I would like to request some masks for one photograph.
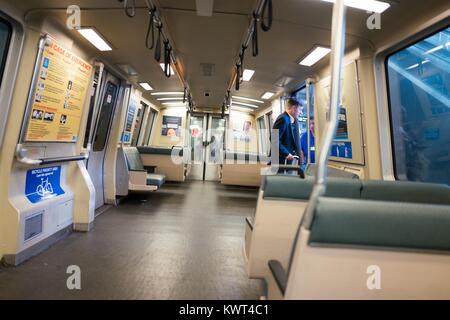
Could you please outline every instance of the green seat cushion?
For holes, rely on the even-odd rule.
[[[183,156],[183,148],[179,147],[175,147],[171,148],[167,147],[151,147],[147,146],[143,147],[142,146],[137,148],[141,154],[167,155],[169,156],[172,155],[172,150],[176,156]]]
[[[225,154],[225,159],[229,160],[228,161],[232,160],[237,161],[244,161],[249,162],[247,161],[258,162],[267,162],[271,159],[269,157],[264,155],[255,153],[251,153],[237,152],[227,151]]]
[[[363,199],[370,200],[391,201],[417,203],[424,203],[450,205],[450,187],[443,185],[427,183],[417,182],[391,181],[378,181],[368,180],[362,182],[363,186],[361,197]]]
[[[269,175],[264,177],[263,190],[264,190],[263,197],[266,198],[275,198],[297,200],[308,200],[312,191],[314,183],[314,179],[312,177],[308,177],[305,179],[301,179],[297,176],[279,175]],[[354,198],[360,198],[361,186],[361,182],[356,179],[351,179],[329,178],[326,195],[331,197]]]
[[[157,174],[147,174],[147,185],[156,186],[159,188],[164,184],[166,179],[165,175]]]
[[[364,200],[329,198],[321,197],[316,205],[314,220],[311,228],[310,243],[315,243],[331,245],[348,245],[378,247],[386,247],[416,249],[443,250],[450,250],[450,206],[430,204],[420,204]]]

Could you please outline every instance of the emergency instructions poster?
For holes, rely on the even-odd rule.
[[[78,136],[82,114],[86,96],[89,89],[92,69],[91,65],[85,61],[59,45],[55,42],[51,42],[44,50],[38,77],[34,91],[32,106],[25,134],[25,141],[32,142],[76,142]]]

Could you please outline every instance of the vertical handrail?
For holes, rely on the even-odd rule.
[[[311,146],[310,127],[310,119],[311,103],[310,90],[311,80],[308,78],[306,81],[306,104],[307,122],[306,126],[307,126],[306,130],[307,134],[307,151],[306,158],[307,156],[306,166],[310,165],[311,154],[310,150]]]
[[[346,8],[344,4],[344,0],[336,0],[333,7],[332,30],[331,75],[330,98],[329,115],[325,129],[320,142],[321,150],[315,176],[315,182],[308,206],[301,224],[307,229],[310,229],[313,221],[314,209],[319,198],[325,194],[327,186],[327,166],[330,152],[338,124],[338,117],[340,109],[341,85],[342,62],[344,57],[345,43],[346,19]]]

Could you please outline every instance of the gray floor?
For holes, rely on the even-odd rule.
[[[245,216],[254,214],[257,193],[254,189],[227,187],[211,182],[187,182],[183,184],[168,184],[157,192],[140,198],[146,198],[147,202],[143,203],[136,197],[126,199],[120,206],[111,209],[96,218],[94,231],[87,233],[74,233],[49,249],[18,267],[0,267],[0,299],[258,299],[263,293],[262,282],[258,280],[249,280],[246,275],[243,252]],[[67,277],[66,270],[69,265],[78,265],[81,269],[81,290],[69,291],[66,286]]]

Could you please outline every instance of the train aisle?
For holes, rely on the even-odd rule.
[[[258,299],[263,293],[262,281],[248,280],[242,251],[246,216],[253,214],[256,203],[257,193],[255,189],[225,186],[211,182],[187,182],[182,184],[167,184],[157,193],[126,199],[122,204],[107,211],[96,219],[94,231],[89,233],[73,233],[46,251],[17,267],[0,267],[0,299]],[[70,264],[81,267],[81,290],[68,290],[65,283],[70,275],[65,272]]]

